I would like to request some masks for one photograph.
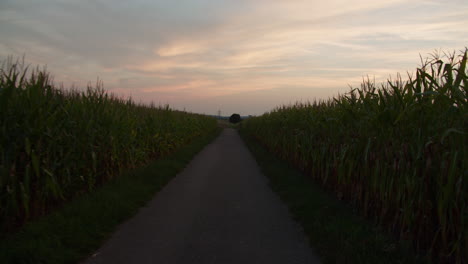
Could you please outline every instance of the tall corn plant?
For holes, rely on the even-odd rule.
[[[104,91],[102,83],[98,82],[95,88],[90,87],[85,91],[67,91],[55,88],[47,71],[39,68],[29,71],[19,63],[9,59],[0,72],[0,228],[4,231],[17,227],[32,218],[44,214],[60,204],[84,192],[89,191],[111,179],[123,169],[135,167],[155,158],[170,153],[193,139],[216,128],[216,120],[205,116],[174,111],[166,107],[145,106],[110,95]]]
[[[426,253],[439,263],[467,263],[468,257],[468,105],[467,51],[461,54],[447,54],[443,57],[435,54],[417,69],[415,76],[409,75],[408,80],[403,81],[401,76],[378,87],[371,81],[365,79],[360,88],[356,88],[345,94],[326,101],[280,107],[260,117],[248,119],[242,127],[272,151],[293,163],[336,194],[341,199],[345,199],[359,208],[361,213],[374,219],[402,239],[414,241],[415,250]]]

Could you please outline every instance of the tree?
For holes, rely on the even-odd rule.
[[[241,118],[239,114],[235,113],[231,115],[229,119],[229,122],[232,123],[239,123],[241,120]]]

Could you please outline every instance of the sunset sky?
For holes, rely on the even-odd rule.
[[[283,104],[331,97],[349,90],[349,85],[357,87],[364,76],[368,75],[380,82],[392,75],[414,71],[420,63],[420,54],[424,57],[436,50],[459,51],[468,46],[468,0],[414,0],[410,1],[390,0],[333,0],[321,1],[283,0],[179,0],[175,1],[59,0],[0,0],[0,60],[4,60],[10,55],[17,57],[25,56],[26,62],[33,65],[46,65],[57,84],[63,83],[65,87],[85,88],[88,82],[94,83],[98,77],[103,81],[106,90],[124,96],[131,95],[136,102],[168,104],[177,109],[200,113],[229,115],[235,112],[244,115],[259,115]]]

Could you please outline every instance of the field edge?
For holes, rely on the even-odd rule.
[[[409,243],[402,242],[398,243],[396,239],[365,219],[357,215],[352,208],[325,191],[315,183],[285,161],[278,158],[269,152],[258,142],[240,128],[239,134],[256,160],[262,172],[269,180],[270,187],[275,191],[286,204],[294,219],[302,226],[312,248],[323,263],[425,263],[430,262],[424,257],[416,256]]]
[[[3,263],[76,263],[85,259],[96,250],[114,232],[118,225],[135,215],[138,211],[142,207],[190,162],[194,156],[219,135],[222,129],[218,128],[208,134],[195,139],[187,145],[182,147],[177,151],[163,158],[153,161],[146,165],[126,172],[112,181],[90,193],[73,200],[54,212],[26,225],[19,231],[0,240],[0,258]],[[159,177],[154,177],[155,173]]]

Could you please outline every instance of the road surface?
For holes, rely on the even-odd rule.
[[[87,259],[85,263],[159,263],[163,264],[184,263],[238,263],[242,264],[255,263],[282,263],[286,264],[299,263],[319,263],[318,259],[311,250],[300,226],[292,220],[287,208],[275,193],[269,188],[267,178],[262,175],[254,159],[234,129],[226,128],[221,135],[198,154],[180,174],[176,177],[131,219],[124,223],[100,249]]]

